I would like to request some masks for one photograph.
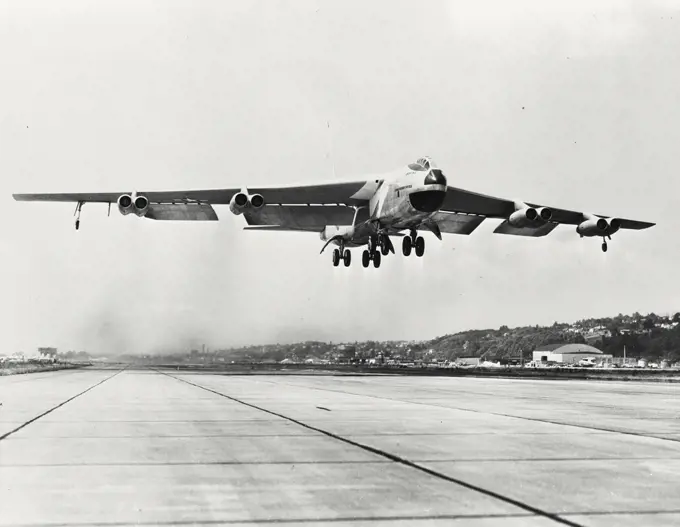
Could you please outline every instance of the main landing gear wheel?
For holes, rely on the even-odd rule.
[[[387,244],[384,241],[381,247],[381,252],[383,256],[387,256],[389,253],[389,248]]]
[[[425,248],[425,241],[423,237],[422,236],[418,236],[415,241],[415,248],[416,256],[421,257],[423,256]]]
[[[351,252],[348,250],[350,249],[345,249],[343,257],[344,265],[345,267],[349,267],[351,263]]]
[[[403,255],[407,257],[411,254],[412,246],[411,238],[408,236],[404,236],[402,244],[402,249]]]
[[[364,250],[362,254],[362,264],[364,268],[367,268],[369,265],[371,258],[370,259],[370,254],[368,250]]]
[[[373,256],[373,263],[375,268],[379,268],[381,263],[381,253],[377,251],[376,251]]]
[[[332,260],[333,262],[333,266],[337,267],[339,265],[340,257],[340,253],[338,249],[334,249],[333,252]]]

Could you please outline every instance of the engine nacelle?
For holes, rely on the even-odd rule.
[[[515,204],[516,211],[508,217],[508,222],[511,226],[519,228],[538,225],[549,221],[552,217],[552,213],[551,209],[544,207],[536,208],[517,201]]]
[[[590,237],[597,236],[608,236],[617,232],[620,228],[620,220],[617,218],[601,218],[593,216],[588,219],[577,226],[577,232],[582,236]]]
[[[236,215],[240,215],[247,209],[259,210],[265,205],[265,201],[262,195],[258,194],[249,195],[244,192],[239,192],[234,195],[230,201],[229,207],[231,212]]]
[[[553,215],[552,210],[546,207],[540,207],[536,209],[538,216],[542,221],[546,222],[551,220]]]
[[[137,216],[141,217],[145,216],[148,211],[149,207],[149,200],[144,196],[136,196],[133,203],[134,207],[134,212]]]
[[[134,206],[132,198],[130,195],[124,194],[119,197],[117,201],[118,208],[120,213],[124,215],[128,215],[134,211]]]

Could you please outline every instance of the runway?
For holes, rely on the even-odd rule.
[[[678,384],[391,376],[292,375],[227,375],[147,370],[100,368],[0,377],[0,525],[101,525],[238,525],[418,526],[422,525],[521,526],[576,525],[599,526],[680,525],[680,388]]]

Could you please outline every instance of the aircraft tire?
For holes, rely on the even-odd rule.
[[[422,257],[424,253],[425,247],[425,242],[424,237],[420,236],[416,238],[415,246],[415,250],[416,254],[418,257]]]
[[[333,266],[336,267],[339,265],[340,257],[340,253],[338,249],[334,249],[333,252],[332,260],[333,262]]]
[[[343,257],[344,266],[347,267],[349,267],[351,263],[351,253],[349,249],[345,249]]]
[[[605,241],[602,245],[602,250],[603,252],[607,252],[608,247],[606,242]]]
[[[377,251],[376,251],[373,257],[373,262],[374,266],[376,269],[380,267],[381,261],[381,253]]]
[[[364,250],[362,254],[362,264],[364,268],[367,268],[369,266],[370,260],[370,255],[368,250]]]
[[[387,244],[388,243],[383,243],[381,250],[383,256],[387,256],[389,253],[389,248]]]
[[[411,238],[407,236],[404,236],[402,244],[402,251],[404,256],[408,257],[411,253],[412,247]]]

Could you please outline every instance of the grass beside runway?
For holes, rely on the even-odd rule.
[[[0,376],[23,374],[70,369],[76,369],[90,364],[80,364],[66,363],[48,364],[26,363],[14,363],[10,364],[0,364]]]

